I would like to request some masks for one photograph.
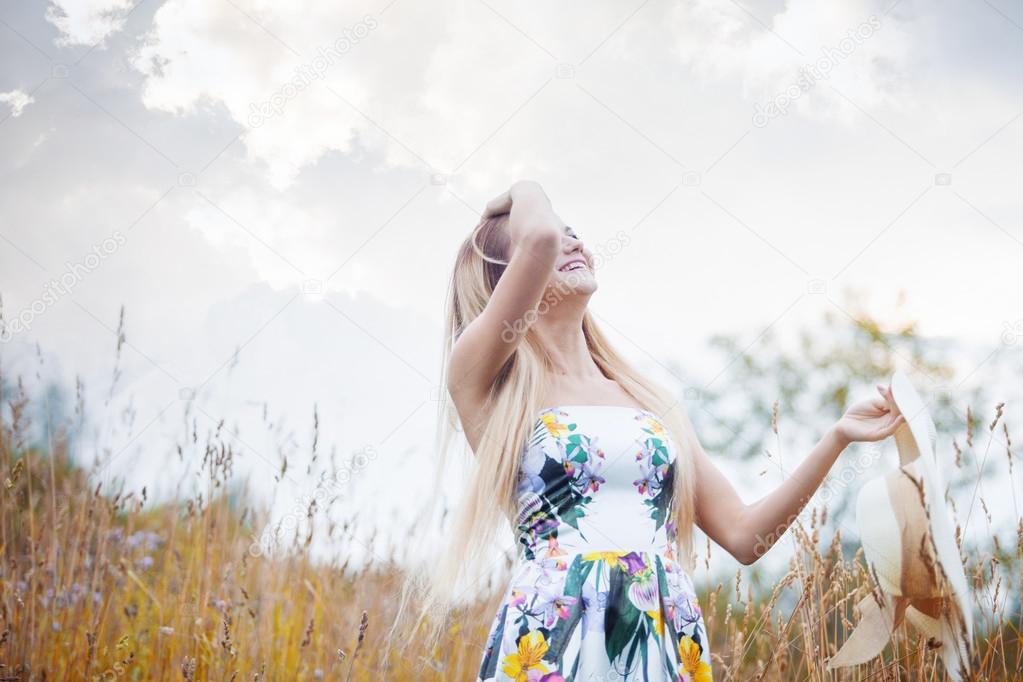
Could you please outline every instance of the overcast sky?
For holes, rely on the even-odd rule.
[[[541,181],[558,212],[604,259],[592,307],[627,354],[652,371],[673,360],[706,380],[723,369],[703,346],[711,334],[733,333],[752,346],[767,326],[782,335],[845,306],[842,290],[856,288],[870,313],[892,322],[899,291],[923,334],[956,339],[984,358],[1023,347],[1023,7],[1007,0],[846,2],[669,1],[524,3],[477,0],[419,3],[403,0],[335,3],[228,0],[61,0],[4,3],[0,12],[0,286],[9,335],[2,349],[6,370],[32,377],[37,342],[52,375],[72,389],[76,374],[86,382],[95,432],[116,457],[107,470],[156,491],[173,488],[185,409],[203,430],[222,417],[241,429],[236,444],[257,490],[270,490],[282,439],[297,457],[285,482],[301,497],[314,403],[320,411],[322,453],[345,455],[370,446],[380,457],[356,477],[359,491],[414,490],[432,437],[444,295],[454,253],[486,201],[522,177]],[[122,303],[128,332],[110,408],[106,408]],[[261,428],[262,404],[269,403],[274,425]],[[131,422],[111,418],[128,406]]]

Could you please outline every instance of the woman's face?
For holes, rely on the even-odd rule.
[[[592,253],[586,248],[578,234],[569,226],[565,226],[562,241],[562,248],[555,265],[547,288],[557,295],[580,294],[592,294],[597,288],[597,284],[594,271]]]

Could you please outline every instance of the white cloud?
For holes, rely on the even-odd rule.
[[[851,119],[857,114],[857,106],[869,110],[899,104],[900,75],[906,70],[909,51],[918,47],[896,17],[883,14],[889,3],[871,0],[843,3],[817,3],[807,0],[793,0],[773,16],[766,8],[714,0],[675,5],[671,20],[678,37],[677,55],[703,80],[712,81],[730,77],[740,78],[745,93],[763,106],[774,100],[784,109],[792,109],[807,117]]]
[[[261,12],[249,7],[237,8],[230,3],[210,3],[191,0],[169,0],[156,12],[151,29],[131,62],[147,77],[142,100],[148,108],[183,114],[194,112],[203,105],[223,106],[234,121],[246,128],[243,140],[250,156],[267,164],[267,175],[276,188],[290,186],[300,169],[332,151],[351,153],[356,134],[372,125],[333,93],[359,105],[367,106],[365,74],[346,68],[351,53],[375,38],[376,19],[366,14],[351,15],[340,10],[328,20],[313,21],[308,8],[290,5]]]
[[[133,4],[132,0],[51,0],[46,12],[46,19],[60,30],[61,34],[56,43],[61,46],[90,45],[100,43],[123,28],[127,14],[131,11]]]
[[[31,96],[21,90],[15,89],[15,90],[0,93],[0,101],[10,106],[11,110],[11,117],[17,117],[23,113],[24,108],[35,101]]]
[[[916,142],[919,136],[946,132],[917,111],[948,109],[930,89],[935,73],[923,67],[939,48],[928,45],[936,26],[958,21],[948,8],[917,27],[911,2],[888,16],[880,0],[822,5],[803,0],[757,4],[710,0],[666,6],[647,5],[626,22],[606,3],[583,23],[569,10],[520,11],[512,6],[456,3],[437,8],[399,2],[380,16],[369,2],[350,6],[207,3],[196,0],[169,0],[158,9],[131,62],[144,76],[143,102],[148,108],[192,118],[224,112],[243,129],[241,141],[251,165],[242,177],[228,173],[207,194],[259,240],[200,201],[183,218],[230,259],[242,258],[278,291],[310,277],[324,278],[352,253],[357,254],[327,288],[351,292],[371,291],[388,302],[428,309],[436,291],[410,286],[392,273],[417,271],[424,260],[447,263],[457,239],[474,220],[443,187],[433,187],[399,211],[426,179],[426,166],[449,172],[477,150],[449,185],[457,195],[479,205],[503,183],[523,174],[549,177],[557,208],[569,208],[591,238],[604,238],[646,214],[668,189],[663,173],[682,173],[659,150],[670,150],[698,170],[714,166],[714,183],[700,187],[751,222],[751,229],[804,263],[818,255],[786,225],[791,219],[814,223],[824,214],[843,248],[858,249],[934,176],[906,146],[862,112],[887,120],[903,115],[890,126],[932,156],[934,145]],[[836,52],[827,75],[793,101],[785,124],[747,136],[755,108],[796,84],[802,68]],[[993,130],[1013,105],[996,89],[967,112],[981,130]],[[702,224],[737,228],[722,210],[700,198],[699,189],[672,198],[690,218],[706,211]],[[858,170],[840,184],[812,169],[831,162],[836,153]],[[883,192],[899,177],[899,189],[866,207],[850,205],[857,192]],[[618,199],[592,213],[582,207],[609,191]],[[557,64],[582,62],[571,79],[555,78]],[[822,245],[835,270],[849,259]],[[788,194],[797,185],[805,194],[797,210]],[[394,214],[383,239],[369,239]],[[747,231],[751,253],[763,245]],[[849,31],[870,33],[849,45]],[[323,53],[349,40],[329,60]],[[826,126],[802,126],[807,117]],[[398,249],[385,236],[399,234]]]
[[[595,50],[621,54],[648,69],[669,68],[678,60],[707,81],[738,81],[745,97],[766,103],[796,83],[802,68],[813,65],[830,53],[833,68],[792,106],[804,115],[852,117],[856,108],[822,82],[827,81],[859,106],[870,109],[895,102],[893,94],[911,42],[894,17],[882,17],[884,5],[878,0],[822,5],[807,0],[755,5],[712,0],[643,9],[623,24],[610,4],[580,24],[577,13],[552,7],[523,17],[512,7],[459,4],[428,8],[405,2],[377,16],[375,4],[325,6],[210,3],[197,0],[169,0],[159,10],[132,63],[146,78],[143,102],[150,108],[179,113],[195,112],[201,104],[224,106],[234,122],[246,127],[243,140],[250,157],[266,165],[268,177],[277,188],[288,187],[302,170],[333,151],[352,155],[367,147],[381,153],[386,165],[453,169],[555,73],[559,62],[574,64]],[[348,49],[326,63],[321,53],[341,40]],[[655,30],[666,41],[629,38],[630,30],[644,36]],[[851,44],[846,37],[865,26],[870,35]]]

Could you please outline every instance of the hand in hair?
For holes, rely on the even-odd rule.
[[[488,202],[481,216],[483,220],[499,215],[511,212],[512,202],[510,190],[502,193]]]
[[[514,201],[529,195],[542,196],[549,206],[549,199],[539,184],[534,181],[522,180],[513,184],[510,189],[502,193],[488,202],[480,218],[485,219],[510,212]]]

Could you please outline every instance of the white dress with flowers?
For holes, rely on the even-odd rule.
[[[627,406],[567,405],[542,410],[524,449],[519,473],[517,535],[520,552],[516,569],[492,625],[476,681],[513,680],[517,682],[626,681],[659,682],[685,680],[712,682],[707,636],[692,581],[674,557],[675,528],[671,520],[672,485],[676,450],[663,423],[651,412]]]

